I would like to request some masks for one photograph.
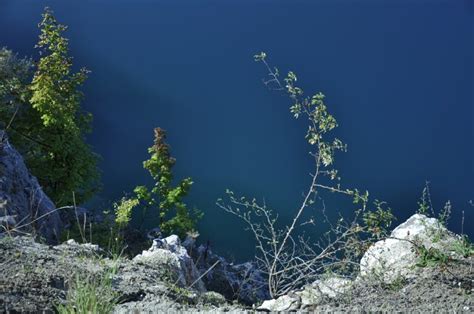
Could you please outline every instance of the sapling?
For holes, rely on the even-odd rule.
[[[369,211],[369,193],[353,189],[341,188],[339,172],[334,166],[336,153],[346,151],[347,145],[331,133],[338,125],[336,119],[329,111],[323,94],[319,92],[311,96],[306,96],[302,88],[297,85],[297,75],[290,71],[285,78],[281,80],[279,70],[268,65],[266,53],[263,52],[254,56],[255,60],[263,64],[269,75],[262,82],[271,89],[283,92],[291,99],[290,111],[296,119],[306,118],[309,124],[304,138],[312,148],[310,154],[314,161],[310,184],[304,195],[302,203],[296,208],[291,223],[279,228],[278,215],[264,203],[260,204],[255,200],[237,196],[231,191],[227,189],[228,203],[219,198],[217,205],[225,211],[238,217],[246,223],[256,240],[256,261],[260,269],[267,276],[268,289],[272,297],[277,297],[316,280],[323,271],[350,271],[355,269],[359,259],[367,247],[367,243],[384,235],[393,218],[390,208],[385,208],[383,202],[375,201],[376,211]],[[327,217],[324,202],[321,218],[302,222],[305,210],[315,205],[320,198],[319,193],[323,190],[349,196],[358,207],[352,220],[348,221],[342,217],[333,225]],[[301,226],[321,221],[328,222],[331,228],[317,242],[298,233]]]
[[[171,155],[169,145],[165,142],[166,138],[166,132],[160,128],[155,128],[154,132],[155,136],[154,145],[149,148],[150,158],[143,163],[144,168],[150,173],[155,182],[153,187],[150,189],[146,186],[137,186],[134,191],[139,204],[143,210],[142,216],[145,216],[148,210],[155,210],[159,220],[159,225],[162,231],[167,234],[176,233],[183,238],[187,232],[195,230],[196,221],[201,217],[201,213],[196,210],[189,210],[183,199],[189,191],[193,182],[189,177],[182,180],[174,187],[172,169],[176,161]]]

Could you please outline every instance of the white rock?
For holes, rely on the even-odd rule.
[[[293,297],[288,295],[284,295],[276,299],[268,300],[264,301],[261,306],[256,309],[261,310],[262,310],[274,312],[286,311],[290,311],[299,309],[300,305],[299,298],[297,297]]]
[[[452,242],[457,240],[436,218],[429,218],[421,214],[415,214],[406,221],[394,229],[391,234],[391,237],[401,239],[416,241],[427,248],[447,249]]]
[[[200,275],[192,259],[188,254],[186,249],[181,244],[178,236],[172,235],[161,240],[155,239],[151,248],[134,257],[134,261],[142,264],[151,263],[155,265],[163,265],[178,275],[178,280],[181,285],[187,287],[191,287],[197,290],[204,292],[206,289],[203,282],[199,279]]]
[[[416,264],[416,255],[412,244],[408,242],[394,239],[387,239],[378,242],[371,246],[363,256],[360,263],[360,272],[359,276],[363,278],[368,278],[375,279],[382,282],[390,283],[401,277],[408,278],[414,275],[413,269],[409,268]]]
[[[181,247],[181,243],[179,237],[176,235],[171,235],[166,238],[163,239],[163,241],[166,247],[170,250],[174,252],[176,251],[180,251],[180,250],[185,248]]]
[[[379,280],[388,284],[393,282],[401,277],[408,278],[415,276],[417,272],[416,265],[418,261],[418,257],[416,253],[416,247],[410,240],[426,247],[427,249],[432,248],[438,249],[447,253],[453,242],[458,240],[454,235],[450,234],[446,228],[435,218],[429,218],[420,214],[415,214],[392,231],[390,238],[377,242],[369,248],[362,258],[360,264],[360,278],[367,278]]]

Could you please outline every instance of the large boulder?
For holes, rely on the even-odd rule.
[[[54,204],[43,191],[37,180],[28,170],[21,155],[18,152],[9,142],[5,132],[0,130],[0,222],[1,220],[0,232],[6,231],[19,233],[20,232],[36,234],[41,236],[48,242],[56,242],[59,237],[63,224]]]
[[[164,268],[168,269],[170,274],[176,277],[176,283],[183,287],[192,288],[200,292],[206,291],[205,285],[200,278],[200,274],[197,269],[192,259],[184,246],[182,246],[178,236],[172,235],[166,238],[154,240],[151,248],[134,257],[133,261],[136,263],[145,264],[151,264],[155,266],[160,265]]]
[[[360,273],[359,277],[362,279],[375,279],[387,284],[389,284],[401,279],[406,279],[415,277],[418,269],[415,267],[419,260],[418,251],[421,248],[437,250],[449,255],[453,254],[450,249],[459,238],[455,235],[451,233],[435,218],[429,218],[421,214],[415,214],[406,221],[393,230],[390,236],[386,239],[377,242],[369,248],[363,256],[360,262]]]

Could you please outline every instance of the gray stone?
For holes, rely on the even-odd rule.
[[[21,155],[11,146],[5,133],[0,130],[0,216],[10,216],[15,217],[16,224],[15,231],[37,234],[43,237],[49,242],[55,242],[58,240],[63,224],[54,204],[43,191],[36,178],[30,174]]]

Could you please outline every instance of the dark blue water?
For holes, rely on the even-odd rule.
[[[168,130],[173,155],[177,158],[176,177],[192,176],[195,183],[187,201],[206,213],[200,225],[201,240],[209,239],[217,250],[241,258],[252,255],[251,239],[236,219],[221,212],[214,204],[227,187],[240,193],[265,199],[285,217],[289,217],[295,209],[310,178],[311,162],[304,137],[305,125],[294,121],[288,111],[289,100],[264,88],[260,80],[265,74],[263,68],[252,61],[252,54],[264,50],[270,54],[270,60],[283,71],[294,70],[308,93],[324,91],[328,104],[340,123],[338,134],[349,144],[349,152],[339,157],[338,164],[347,185],[370,190],[372,196],[388,201],[401,221],[413,213],[426,180],[431,182],[433,201],[440,208],[448,198],[454,204],[451,228],[460,232],[461,212],[465,211],[465,231],[474,236],[474,207],[467,205],[474,197],[474,80],[473,76],[474,10],[471,0],[421,1],[324,1],[320,0],[302,1],[163,1],[125,0],[79,1],[0,0],[0,44],[27,56],[38,57],[33,47],[37,40],[37,26],[43,6],[48,5],[54,10],[59,21],[69,25],[68,35],[76,64],[86,66],[93,71],[84,89],[86,96],[84,106],[94,114],[94,131],[89,140],[101,155],[104,186],[101,205],[116,199],[149,179],[142,166],[153,137],[152,127],[159,126]],[[343,203],[335,203],[327,210],[349,212]]]

